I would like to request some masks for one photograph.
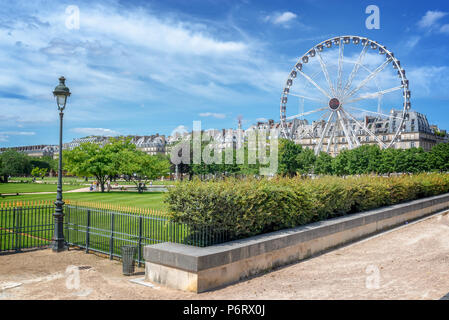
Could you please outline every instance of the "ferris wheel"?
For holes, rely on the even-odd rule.
[[[317,154],[323,151],[330,153],[340,148],[352,149],[365,143],[376,144],[382,149],[394,146],[399,141],[410,106],[410,96],[409,83],[398,59],[384,46],[368,38],[356,36],[339,36],[322,42],[314,46],[299,59],[289,74],[281,96],[280,112],[281,136],[311,145]]]

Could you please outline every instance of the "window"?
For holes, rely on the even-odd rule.
[[[366,142],[369,142],[370,140],[369,136],[366,136],[365,139]]]
[[[415,142],[412,141],[410,144],[410,147],[413,148],[415,147]]]

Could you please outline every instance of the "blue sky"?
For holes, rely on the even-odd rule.
[[[445,1],[345,1],[228,1],[224,0],[100,1],[13,1],[0,0],[0,147],[41,144],[58,144],[58,115],[52,93],[60,75],[64,75],[72,93],[65,113],[64,141],[92,134],[115,135],[122,134],[129,135],[169,134],[178,127],[192,128],[192,121],[201,119],[203,128],[235,128],[240,114],[246,127],[260,119],[279,119],[279,98],[286,78],[296,60],[315,44],[333,36],[349,34],[365,36],[386,45],[400,59],[410,81],[413,109],[426,114],[430,122],[449,130],[449,4]],[[369,30],[365,27],[366,7],[373,4],[380,8],[380,29]],[[79,29],[65,26],[71,14],[65,10],[74,4],[79,8]]]

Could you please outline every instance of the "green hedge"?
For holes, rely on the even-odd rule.
[[[338,216],[367,210],[449,192],[449,174],[432,173],[394,177],[365,176],[344,178],[327,176],[314,179],[288,178],[260,179],[249,179],[241,180],[230,178],[223,181],[212,181],[204,182],[197,180],[179,183],[170,189],[165,200],[168,204],[172,221],[203,226],[212,226],[229,231],[231,239],[235,239],[305,224]]]

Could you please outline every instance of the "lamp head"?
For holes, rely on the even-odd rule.
[[[53,92],[54,96],[55,96],[58,107],[58,110],[63,111],[66,105],[67,99],[67,97],[71,94],[69,89],[65,84],[65,80],[66,80],[62,75],[59,79],[59,84],[55,88]]]

